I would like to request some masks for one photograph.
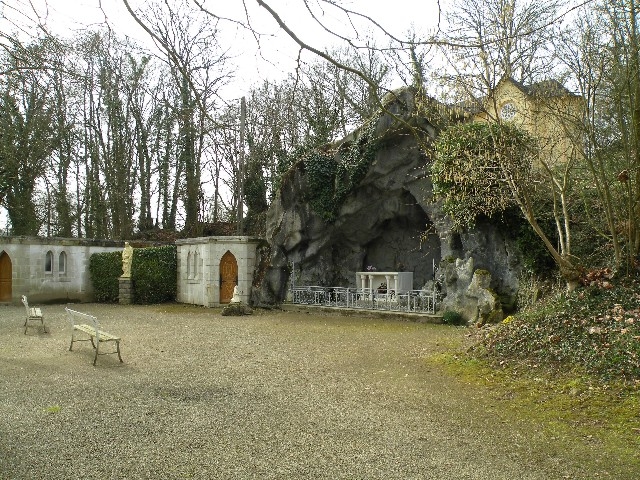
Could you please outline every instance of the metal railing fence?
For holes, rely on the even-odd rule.
[[[293,304],[375,310],[380,310],[413,313],[433,314],[437,311],[439,300],[439,295],[437,291],[411,290],[403,293],[385,292],[384,293],[369,289],[359,289],[343,287],[299,286],[293,286],[291,290],[291,300]]]

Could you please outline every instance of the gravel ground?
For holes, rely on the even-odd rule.
[[[636,478],[597,472],[577,459],[597,455],[597,450],[584,443],[568,449],[530,426],[510,424],[480,390],[450,377],[425,357],[457,342],[465,330],[410,322],[296,312],[268,312],[245,317],[223,317],[218,310],[179,305],[135,306],[85,304],[72,307],[99,317],[106,331],[122,336],[122,365],[114,354],[100,357],[95,368],[90,343],[75,344],[73,352],[68,351],[70,332],[64,314],[64,305],[42,306],[50,332],[22,334],[23,307],[0,305],[0,479],[308,479],[545,479]]]

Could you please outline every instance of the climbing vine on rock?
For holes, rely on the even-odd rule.
[[[524,188],[531,179],[532,164],[537,152],[536,142],[530,135],[510,124],[467,123],[454,125],[441,134],[435,145],[435,157],[431,167],[432,180],[436,197],[441,198],[446,213],[450,215],[456,228],[471,227],[479,215],[492,216],[514,205],[515,201],[512,191]]]
[[[308,184],[308,200],[313,210],[327,222],[334,221],[339,210],[350,193],[352,193],[365,176],[379,148],[379,142],[375,135],[375,122],[371,122],[363,128],[355,141],[344,145],[336,157],[335,152],[324,152],[316,150],[307,153],[304,157],[303,161]]]
[[[376,122],[369,122],[362,129],[357,139],[346,148],[342,149],[339,156],[340,161],[337,167],[334,201],[337,210],[343,203],[346,198],[364,178],[379,148],[379,142],[375,135]]]
[[[335,217],[335,209],[334,189],[337,166],[333,154],[316,151],[312,151],[307,154],[304,159],[304,164],[308,185],[307,199],[310,204],[312,209],[326,221],[332,221]]]

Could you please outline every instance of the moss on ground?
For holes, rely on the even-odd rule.
[[[557,439],[578,456],[577,444],[595,445],[601,454],[596,458],[584,458],[585,463],[599,463],[616,478],[623,478],[623,469],[640,472],[640,280],[627,277],[615,278],[608,269],[589,273],[586,284],[571,294],[560,292],[524,311],[508,317],[498,325],[481,329],[469,329],[466,344],[455,350],[431,357],[430,361],[464,382],[480,388],[496,402],[495,412],[509,422],[520,422],[532,429],[543,429],[548,438]]]
[[[615,475],[630,468],[640,470],[640,387],[626,382],[604,382],[579,370],[573,370],[562,373],[536,365],[506,366],[499,368],[485,360],[463,353],[446,352],[429,358],[429,362],[439,366],[463,382],[480,388],[490,395],[495,403],[495,411],[507,422],[517,422],[538,429],[543,429],[548,437],[565,444],[567,449],[571,449],[578,443],[597,444],[602,454],[601,458],[585,458],[584,462],[597,462]]]

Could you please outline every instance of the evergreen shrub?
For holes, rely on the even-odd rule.
[[[452,325],[460,325],[464,323],[464,319],[461,314],[455,311],[447,311],[443,313],[442,322],[443,324]]]
[[[177,248],[172,245],[168,246],[134,249],[132,264],[132,279],[134,294],[134,302],[138,304],[151,304],[175,301],[177,293]]]
[[[119,283],[118,279],[122,273],[122,254],[119,250],[115,252],[95,253],[90,256],[89,265],[90,278],[93,286],[95,299],[97,302],[108,303],[117,303],[119,298]]]
[[[438,137],[434,151],[435,155],[431,168],[431,176],[436,197],[442,200],[444,211],[453,219],[454,227],[459,230],[474,226],[477,218],[482,215],[491,218],[516,204],[512,189],[520,190],[528,188],[532,182],[532,163],[537,151],[536,140],[524,131],[511,124],[465,123],[451,126]]]

